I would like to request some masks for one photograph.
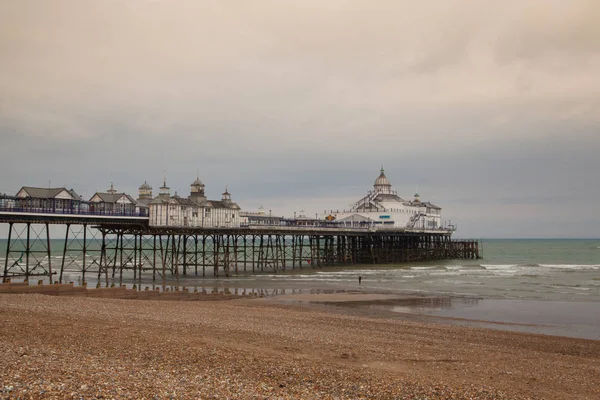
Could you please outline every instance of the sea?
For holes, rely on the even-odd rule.
[[[397,295],[403,299],[396,302],[372,303],[354,307],[348,312],[358,312],[364,315],[371,311],[401,318],[407,315],[436,318],[471,325],[600,340],[600,239],[486,239],[480,244],[484,258],[477,260],[454,260],[392,264],[327,267],[320,269],[307,267],[255,274],[241,273],[228,277],[212,277],[180,276],[177,282],[170,280],[167,284],[213,291],[258,291],[266,296],[277,296],[288,293],[372,292]],[[0,268],[5,266],[6,240],[0,240]],[[79,273],[75,270],[67,268],[66,279],[77,282]],[[62,246],[61,241],[52,240],[53,254],[61,254],[55,247]],[[136,283],[131,276],[125,276],[125,282]],[[92,273],[87,280],[89,285],[94,284]],[[143,284],[155,284],[145,277]],[[405,295],[413,299],[407,302]]]

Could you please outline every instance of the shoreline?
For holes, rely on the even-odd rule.
[[[398,294],[349,291],[344,293],[296,294],[283,295],[267,298],[263,300],[284,304],[296,304],[304,307],[327,310],[336,313],[386,319],[401,319],[485,328],[517,332],[531,333],[594,340],[600,340],[600,321],[595,317],[596,304],[587,302],[573,301],[501,299],[478,297],[438,296],[415,296],[407,294]]]
[[[600,320],[594,317],[598,302],[577,300],[549,300],[506,298],[477,295],[456,295],[414,292],[409,290],[396,292],[357,285],[320,286],[296,285],[266,284],[264,280],[232,281],[212,277],[213,281],[200,285],[190,285],[193,281],[168,281],[166,286],[146,282],[129,283],[109,288],[86,288],[73,283],[58,285],[35,285],[30,281],[31,293],[43,293],[53,295],[113,298],[147,300],[179,300],[200,301],[259,297],[274,303],[298,305],[323,311],[374,318],[400,319],[458,325],[595,340],[600,340]],[[22,289],[12,292],[28,292],[22,286],[28,287],[22,282],[14,282],[15,286]],[[5,285],[0,284],[0,293],[7,292]]]
[[[0,349],[4,356],[0,369],[0,397],[123,397],[230,398],[326,398],[357,399],[421,398],[440,399],[454,398],[503,399],[591,399],[600,395],[597,383],[597,366],[600,359],[600,341],[520,333],[426,322],[347,315],[290,304],[279,304],[268,298],[205,302],[119,300],[94,298],[1,294],[0,315],[4,325],[0,333]]]

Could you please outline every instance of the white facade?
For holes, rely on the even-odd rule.
[[[238,227],[241,225],[240,214],[240,207],[235,203],[231,201],[230,193],[226,190],[222,195],[221,201],[213,200],[208,200],[204,195],[204,185],[197,179],[191,185],[190,197],[183,198],[176,195],[171,197],[165,180],[158,196],[148,203],[149,209],[149,226],[197,227],[204,227],[208,228],[223,227]]]
[[[375,181],[373,191],[369,191],[367,195],[352,205],[349,210],[337,211],[332,210],[325,215],[325,219],[334,220],[348,227],[372,227],[377,229],[394,228],[441,229],[441,208],[428,202],[422,202],[416,193],[412,201],[404,200],[394,191],[382,168],[379,176]]]

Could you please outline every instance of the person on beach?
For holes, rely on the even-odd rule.
[[[361,284],[362,278],[363,277],[359,275],[358,279],[359,283],[360,286]]]

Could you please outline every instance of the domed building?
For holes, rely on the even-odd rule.
[[[143,203],[141,204],[147,205],[152,199],[152,188],[146,181],[139,187],[138,192],[138,197],[137,199],[138,203]]]
[[[383,194],[391,194],[391,186],[392,186],[388,179],[385,175],[384,170],[382,165],[380,172],[380,173],[373,186],[375,192]]]
[[[375,180],[372,191],[368,191],[367,195],[351,205],[350,209],[341,211],[332,211],[326,216],[348,227],[396,228],[395,229],[407,228],[412,229],[439,229],[441,225],[441,208],[429,202],[422,202],[416,193],[414,200],[410,201],[405,200],[398,195],[396,191],[392,190],[392,186],[382,166],[379,176]]]
[[[205,186],[198,177],[190,184],[190,195],[186,198],[177,195],[171,196],[165,181],[160,194],[149,203],[150,211],[150,226],[157,226],[205,227],[209,228],[220,227],[240,227],[240,207],[233,201],[227,187],[220,200],[208,200],[205,194]]]

